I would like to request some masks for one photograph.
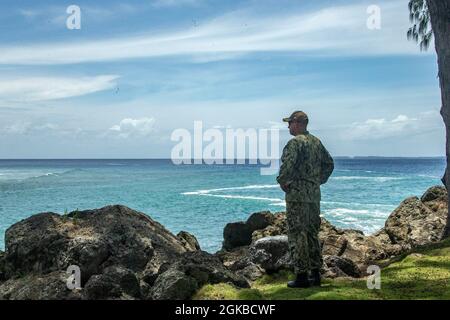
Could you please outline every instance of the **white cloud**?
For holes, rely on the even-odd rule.
[[[115,75],[99,75],[101,76],[72,78],[66,77],[35,77],[4,79],[0,79],[0,101],[13,101],[26,102],[41,101],[59,99],[84,95],[113,88],[117,86],[115,80],[119,77]]]
[[[127,118],[122,120],[118,123],[120,124],[112,126],[109,130],[113,133],[117,134],[120,138],[137,137],[145,137],[151,134],[154,130],[155,118],[147,118],[135,119]]]
[[[383,118],[377,119],[369,119],[363,122],[354,122],[343,134],[343,138],[353,140],[373,140],[394,137],[404,136],[417,134],[423,132],[427,132],[442,129],[442,119],[437,111],[428,111],[419,114],[417,117],[409,117],[405,115],[399,115],[391,120]]]
[[[260,52],[294,52],[318,55],[380,55],[421,54],[415,43],[406,39],[406,31],[410,24],[404,1],[396,1],[379,1],[382,12],[382,21],[381,30],[369,30],[366,25],[368,16],[365,5],[359,4],[332,7],[311,12],[291,12],[287,14],[277,14],[257,16],[250,10],[244,10],[228,13],[187,30],[155,35],[155,32],[137,36],[130,35],[122,38],[100,39],[70,43],[48,43],[0,47],[0,64],[65,64],[178,55],[187,55],[204,60],[209,55],[216,59],[230,59],[238,54]],[[432,54],[433,50],[429,50],[427,54]]]
[[[6,126],[1,130],[4,134],[19,135],[23,135],[54,131],[59,129],[58,125],[51,123],[36,124],[29,121],[18,121]]]

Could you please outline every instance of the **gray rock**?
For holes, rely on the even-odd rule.
[[[434,186],[430,188],[422,195],[421,200],[424,203],[432,201],[437,201],[446,202],[447,200],[447,191],[445,187],[443,186]]]
[[[258,212],[254,213],[247,219],[246,223],[249,227],[251,231],[251,232],[265,228],[274,222],[274,215],[269,211],[264,211],[262,212]]]
[[[44,275],[39,275],[33,274],[27,275],[19,279],[12,279],[7,281],[0,285],[0,300],[77,300],[81,299],[81,291],[76,289],[70,291],[67,287],[68,274],[65,272],[57,271]]]
[[[1,251],[0,252],[0,283],[6,280],[5,267],[4,259],[5,255],[5,253]]]
[[[158,300],[180,300],[189,299],[196,291],[199,287],[197,281],[193,277],[189,276],[182,272],[176,269],[169,269],[158,277],[153,287],[151,288],[150,293],[153,299]]]
[[[250,227],[246,223],[242,222],[235,222],[233,223],[228,223],[225,227],[223,233],[224,240],[223,245],[224,249],[229,250],[233,249],[233,248],[245,245],[249,245],[252,240],[252,231]]]
[[[63,275],[67,278],[65,272],[70,265],[80,266],[83,290],[76,296],[85,299],[130,299],[147,298],[148,288],[143,283],[143,279],[151,281],[153,271],[153,280],[186,251],[186,244],[159,224],[146,215],[123,206],[109,206],[97,210],[77,211],[63,216],[53,213],[44,213],[33,216],[18,223],[9,228],[6,233],[6,252],[0,256],[0,277],[3,273],[6,281],[2,286],[3,297],[18,299],[22,298],[69,299],[73,298],[73,292],[64,289],[65,283],[52,281],[56,275]],[[42,286],[43,295],[33,291],[37,285]],[[140,292],[141,286],[147,290],[144,295]],[[18,290],[27,294],[22,294]]]
[[[235,222],[229,223],[225,226],[223,234],[224,238],[223,249],[229,251],[237,247],[249,245],[252,241],[254,233],[269,227],[276,222],[277,217],[268,211],[263,211],[254,213],[248,218],[246,222]]]
[[[250,284],[243,278],[238,276],[223,265],[219,258],[204,251],[197,251],[193,252],[185,252],[180,259],[173,264],[172,264],[170,268],[179,270],[196,279],[196,280],[200,286],[209,283],[213,284],[222,282],[227,283],[231,283],[239,287],[247,288]]]
[[[358,267],[352,260],[343,257],[335,256],[324,256],[323,259],[327,270],[335,275],[327,274],[328,277],[335,277],[348,276],[357,278],[362,276],[361,270]]]
[[[187,251],[193,251],[200,250],[200,246],[195,236],[185,231],[180,231],[177,235],[177,237],[181,242]]]
[[[121,299],[137,299],[141,297],[140,284],[134,273],[131,270],[116,266],[105,268],[102,274],[92,276],[83,289],[82,295],[83,299],[90,300]]]
[[[83,284],[94,274],[101,274],[106,267],[113,266],[120,266],[136,272],[144,270],[149,260],[154,260],[160,263],[173,260],[186,250],[180,240],[159,224],[146,215],[123,206],[116,205],[94,210],[72,212],[64,217],[54,213],[46,213],[35,215],[12,226],[6,232],[6,254],[5,259],[6,279],[29,273],[46,273],[65,270],[70,265],[77,265],[81,267]]]
[[[407,249],[434,242],[441,240],[447,217],[446,210],[446,205],[442,202],[442,210],[438,209],[434,210],[416,197],[412,197],[403,201],[388,218],[385,224],[385,230],[389,237],[392,243],[401,245]],[[423,198],[430,200],[436,193],[427,191]]]
[[[220,283],[230,283],[236,286],[246,288],[250,287],[249,282],[244,277],[233,272],[224,266],[220,259],[216,256],[203,251],[196,251],[185,253],[165,271],[158,276],[151,290],[151,295],[153,299],[186,299],[192,296],[194,292],[205,284],[209,283],[213,284]]]
[[[279,236],[271,236],[259,239],[252,244],[249,249],[249,258],[251,262],[258,265],[262,268],[268,273],[273,273],[279,271],[283,269],[291,269],[290,255],[289,254],[288,239],[286,235]]]

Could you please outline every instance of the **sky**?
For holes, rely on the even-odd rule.
[[[445,131],[439,112],[441,103],[434,46],[422,53],[416,43],[407,40],[406,33],[409,27],[407,0],[334,1],[328,0],[148,0],[120,1],[2,0],[0,14],[0,158],[169,158],[176,143],[170,139],[174,130],[184,128],[193,132],[194,121],[202,121],[204,128],[280,129],[280,147],[290,139],[286,125],[280,120],[298,109],[310,115],[309,131],[320,138],[333,156],[445,156]],[[80,29],[68,29],[66,21],[73,22],[70,4],[80,7]]]

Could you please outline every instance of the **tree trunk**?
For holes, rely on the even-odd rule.
[[[440,83],[442,104],[441,109],[441,113],[446,129],[446,150],[447,168],[444,175],[443,181],[450,194],[450,111],[450,0],[427,0],[428,9],[430,14],[431,22],[435,40],[435,45],[438,58],[439,78]],[[443,236],[448,238],[450,235],[450,214],[448,214],[446,227]],[[450,196],[448,198],[449,210],[450,208]]]

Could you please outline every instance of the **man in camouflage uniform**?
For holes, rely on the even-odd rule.
[[[322,265],[321,248],[318,237],[321,222],[320,215],[320,202],[321,198],[320,185],[326,183],[334,168],[334,161],[319,139],[307,131],[308,119],[307,115],[301,111],[296,111],[288,118],[282,120],[289,123],[290,134],[294,136],[285,146],[281,159],[282,163],[277,181],[286,194],[286,212],[289,248],[296,276],[295,280],[288,283],[288,287],[308,287],[312,285],[320,285],[320,269]],[[308,272],[311,272],[312,282],[308,278]]]

